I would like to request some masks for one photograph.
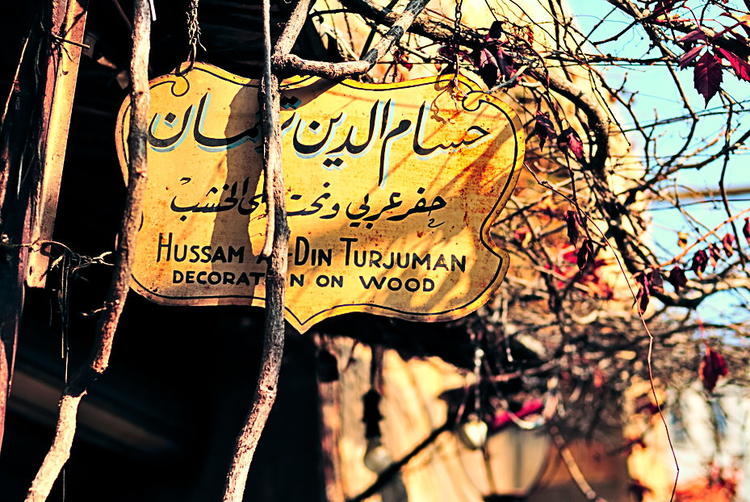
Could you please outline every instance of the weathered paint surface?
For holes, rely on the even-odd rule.
[[[384,85],[364,84],[352,81],[334,83],[310,77],[292,79],[282,85],[283,167],[291,232],[286,318],[301,332],[322,319],[349,312],[367,312],[413,320],[432,321],[460,318],[482,305],[502,280],[508,265],[508,255],[492,243],[488,227],[502,209],[515,183],[523,157],[523,134],[511,110],[463,77],[444,76]],[[264,241],[266,204],[262,194],[261,149],[257,83],[210,66],[198,64],[183,75],[168,75],[152,80],[151,126],[149,133],[149,184],[132,277],[133,289],[151,300],[168,305],[264,305],[264,263],[257,258]],[[116,137],[121,164],[126,169],[126,136],[129,106],[127,100],[120,109]]]
[[[88,0],[70,0],[54,3],[52,33],[59,37],[49,59],[47,69],[47,81],[44,98],[44,111],[41,155],[43,159],[42,183],[36,211],[32,216],[32,233],[29,242],[42,243],[52,239],[57,210],[72,110],[82,50],[88,11]],[[45,287],[49,259],[48,254],[35,247],[29,255],[26,281],[29,287]]]

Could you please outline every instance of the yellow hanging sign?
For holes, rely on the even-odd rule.
[[[325,318],[351,312],[367,312],[417,321],[440,321],[462,317],[486,302],[507,271],[508,255],[492,242],[489,229],[514,188],[523,158],[523,133],[512,110],[464,77],[441,76],[391,84],[368,84],[347,80],[335,83],[313,77],[297,78],[282,83],[281,115],[283,142],[282,161],[291,234],[285,318],[301,333]],[[262,192],[262,140],[258,102],[258,83],[198,62],[187,73],[165,75],[151,81],[150,127],[148,133],[148,182],[132,273],[132,288],[148,299],[166,305],[264,305],[265,262],[258,257],[265,238],[266,201]],[[130,104],[127,99],[120,109],[115,133],[121,167],[127,172],[127,138]]]

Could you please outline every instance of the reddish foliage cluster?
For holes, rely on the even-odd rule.
[[[728,366],[723,356],[706,344],[706,349],[705,354],[701,362],[699,370],[699,374],[704,387],[709,392],[713,392],[719,378],[728,375]]]
[[[573,128],[569,127],[565,129],[558,135],[548,112],[538,112],[535,117],[534,127],[530,136],[535,136],[539,139],[540,148],[544,147],[548,139],[552,139],[557,138],[557,147],[564,153],[570,152],[576,160],[581,160],[584,158],[583,147],[583,142],[578,134]]]
[[[509,80],[514,76],[517,69],[516,65],[511,56],[504,48],[504,30],[501,22],[494,21],[484,39],[484,45],[476,49],[473,53],[471,58],[476,68],[478,73],[487,86],[491,88],[498,84]]]
[[[578,267],[579,258],[581,254],[581,250],[569,249],[563,252],[561,265],[552,268],[556,276],[565,278],[566,280],[557,279],[556,283],[556,287],[560,289],[564,289],[569,281],[585,286],[590,294],[598,298],[608,300],[613,298],[614,294],[612,287],[604,279],[601,275],[601,267],[606,266],[606,261],[602,259],[596,259],[595,254],[587,248],[584,251],[589,264],[584,264],[584,268]]]
[[[729,502],[735,499],[738,481],[736,474],[722,474],[716,467],[708,478],[696,480],[677,490],[675,494],[675,502]]]
[[[720,242],[721,246],[720,249],[717,243],[712,243],[705,249],[696,251],[693,256],[691,266],[691,270],[697,274],[700,278],[705,271],[710,263],[714,268],[723,258],[721,253],[722,249],[727,259],[732,257],[734,253],[736,240],[733,234],[728,232],[722,238]],[[750,227],[746,224],[744,229],[746,237],[750,243]]]
[[[692,258],[690,268],[699,278],[704,274],[709,264],[715,268],[724,257],[730,258],[734,255],[736,242],[734,235],[728,232],[720,240],[721,249],[717,243],[710,243],[707,248],[696,251]],[[642,313],[648,304],[651,293],[662,291],[653,289],[653,280],[657,281],[660,289],[662,284],[661,275],[657,270],[651,270],[650,275],[643,273],[637,275],[636,280],[640,286],[638,302]],[[684,269],[680,264],[676,264],[665,278],[674,288],[677,293],[688,284]],[[746,239],[750,245],[750,219],[746,218],[743,233]]]
[[[598,250],[595,241],[590,238],[584,238],[579,248],[578,243],[581,236],[580,229],[585,227],[578,212],[574,210],[563,210],[558,207],[547,207],[542,212],[552,219],[561,219],[566,223],[567,236],[572,246],[558,248],[560,258],[555,265],[544,267],[551,270],[556,279],[555,283],[556,287],[561,290],[565,289],[572,283],[583,285],[591,296],[607,300],[614,298],[613,288],[601,277],[601,269],[607,262],[602,259],[597,259]],[[528,227],[515,231],[514,240],[524,248],[529,245],[533,236]]]
[[[652,269],[647,271],[642,272],[636,276],[636,280],[639,285],[639,290],[637,296],[637,302],[639,310],[642,314],[645,311],[649,303],[650,296],[654,293],[663,293],[663,279],[660,270],[656,269]]]
[[[509,88],[515,85],[514,78],[519,67],[507,49],[506,35],[501,21],[494,21],[482,41],[481,45],[469,53],[455,46],[442,46],[438,51],[440,55],[448,59],[453,60],[460,58],[472,64],[478,74],[489,88],[505,83]],[[529,38],[533,39],[533,33]]]
[[[548,139],[554,139],[557,135],[555,129],[548,112],[540,112],[536,114],[534,127],[530,136],[538,136],[540,147],[543,148]]]
[[[583,160],[583,143],[579,135],[574,129],[569,127],[560,133],[558,140],[558,146],[562,152],[569,152],[578,160]]]
[[[514,413],[515,417],[519,419],[525,419],[533,415],[541,413],[544,407],[544,402],[540,399],[532,399],[523,403],[519,410]],[[492,432],[498,432],[513,422],[513,418],[510,410],[498,410],[491,423],[489,429]]]
[[[567,210],[564,216],[566,223],[567,230],[567,234],[571,244],[576,245],[579,237],[579,231],[578,227],[582,224],[579,216],[575,210]]]
[[[749,45],[747,39],[732,30],[738,26],[746,26],[742,23],[738,23],[731,27],[727,27],[721,32],[710,37],[706,34],[711,32],[704,27],[700,26],[677,41],[692,47],[679,57],[679,68],[684,69],[690,66],[694,66],[694,85],[697,91],[704,97],[706,104],[720,90],[723,79],[724,66],[722,61],[727,61],[736,76],[741,80],[750,81],[750,65],[743,57],[715,44],[716,40],[727,33],[745,46]]]

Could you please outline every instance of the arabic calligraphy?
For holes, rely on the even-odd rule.
[[[402,213],[391,213],[383,215],[402,206],[401,192],[390,192],[388,203],[372,214],[368,214],[374,209],[369,205],[370,195],[364,194],[362,203],[350,202],[345,205],[341,202],[331,202],[332,191],[324,191],[306,206],[295,209],[304,198],[304,194],[294,193],[290,196],[291,206],[287,213],[287,217],[310,216],[323,212],[317,216],[323,220],[336,218],[340,213],[348,218],[350,227],[358,227],[365,221],[365,228],[369,229],[383,216],[384,221],[401,222],[411,215],[425,213],[431,216],[432,212],[446,207],[446,200],[438,195],[428,204],[426,197],[420,197],[413,206]],[[169,205],[172,211],[178,213],[214,213],[233,210],[244,216],[251,215],[266,204],[265,193],[256,193],[248,198],[248,188],[251,180],[247,176],[241,183],[236,181],[230,184],[224,184],[221,188],[211,187],[205,194],[206,201],[186,205],[177,201],[178,195],[173,196]],[[217,202],[209,201],[214,195],[228,193]],[[184,186],[193,180],[189,177],[183,177],[178,181]],[[424,195],[425,187],[420,187],[415,191],[419,195]],[[322,188],[328,190],[331,186],[330,182],[324,182]],[[187,215],[181,215],[179,220],[186,221]],[[261,209],[265,215],[266,208]]]
[[[419,159],[427,159],[437,154],[455,152],[462,148],[477,146],[492,137],[491,131],[478,125],[469,126],[460,140],[443,143],[439,142],[431,146],[424,146],[425,125],[432,104],[424,100],[420,105],[415,124],[408,118],[399,120],[397,125],[393,126],[396,104],[392,98],[386,101],[376,100],[370,109],[367,129],[363,142],[357,143],[360,132],[354,123],[346,129],[347,115],[343,112],[328,119],[326,128],[319,120],[308,121],[296,110],[281,125],[282,137],[293,130],[291,145],[297,157],[301,159],[310,159],[323,156],[322,167],[328,170],[341,169],[345,162],[344,157],[359,158],[369,153],[375,143],[380,142],[378,186],[385,186],[391,162],[390,156],[394,142],[412,133],[411,148]],[[205,93],[200,99],[198,105],[191,104],[183,111],[180,131],[167,137],[158,137],[157,132],[162,124],[171,131],[177,127],[178,115],[171,110],[164,116],[158,112],[154,114],[149,128],[148,141],[150,147],[154,152],[163,153],[171,152],[186,140],[192,123],[194,143],[201,149],[208,152],[221,152],[241,146],[248,141],[257,144],[261,142],[260,125],[257,121],[250,128],[228,137],[210,137],[204,133],[204,123],[209,112],[211,93]],[[329,149],[340,129],[345,132],[343,140],[336,146]],[[312,136],[315,140],[305,140],[305,136]]]
[[[523,155],[524,135],[509,108],[462,76],[444,76],[384,85],[348,81],[330,82],[312,77],[297,77],[281,83],[282,164],[290,238],[285,317],[301,333],[325,318],[349,312],[367,312],[410,320],[429,321],[456,319],[478,308],[489,299],[505,274],[509,256],[492,242],[489,231],[515,185]],[[265,305],[266,260],[259,255],[265,239],[268,205],[263,192],[263,135],[259,114],[258,83],[198,62],[186,71],[152,80],[148,138],[149,175],[144,196],[144,209],[132,265],[132,288],[152,301],[169,305]],[[127,176],[129,104],[126,100],[118,115],[116,136],[119,160]]]
[[[246,177],[242,183],[242,188],[240,193],[238,193],[238,182],[234,182],[230,185],[225,183],[221,189],[212,186],[206,193],[204,197],[208,197],[228,191],[230,193],[220,202],[209,202],[197,203],[185,206],[177,203],[177,194],[173,197],[169,205],[170,209],[174,212],[179,213],[184,213],[188,212],[197,213],[214,213],[236,209],[239,215],[250,215],[266,202],[264,194],[256,194],[248,198],[248,190],[250,182],[250,178]],[[183,177],[179,179],[181,185],[186,185],[192,181],[192,177]],[[182,215],[179,220],[185,221],[188,216]]]

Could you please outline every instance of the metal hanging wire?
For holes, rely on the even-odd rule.
[[[201,30],[198,18],[199,0],[189,0],[186,16],[187,35],[189,48],[188,59],[188,65],[183,69],[178,67],[177,75],[183,75],[193,68],[197,58],[198,46],[205,51],[206,49],[200,41],[201,34]]]

